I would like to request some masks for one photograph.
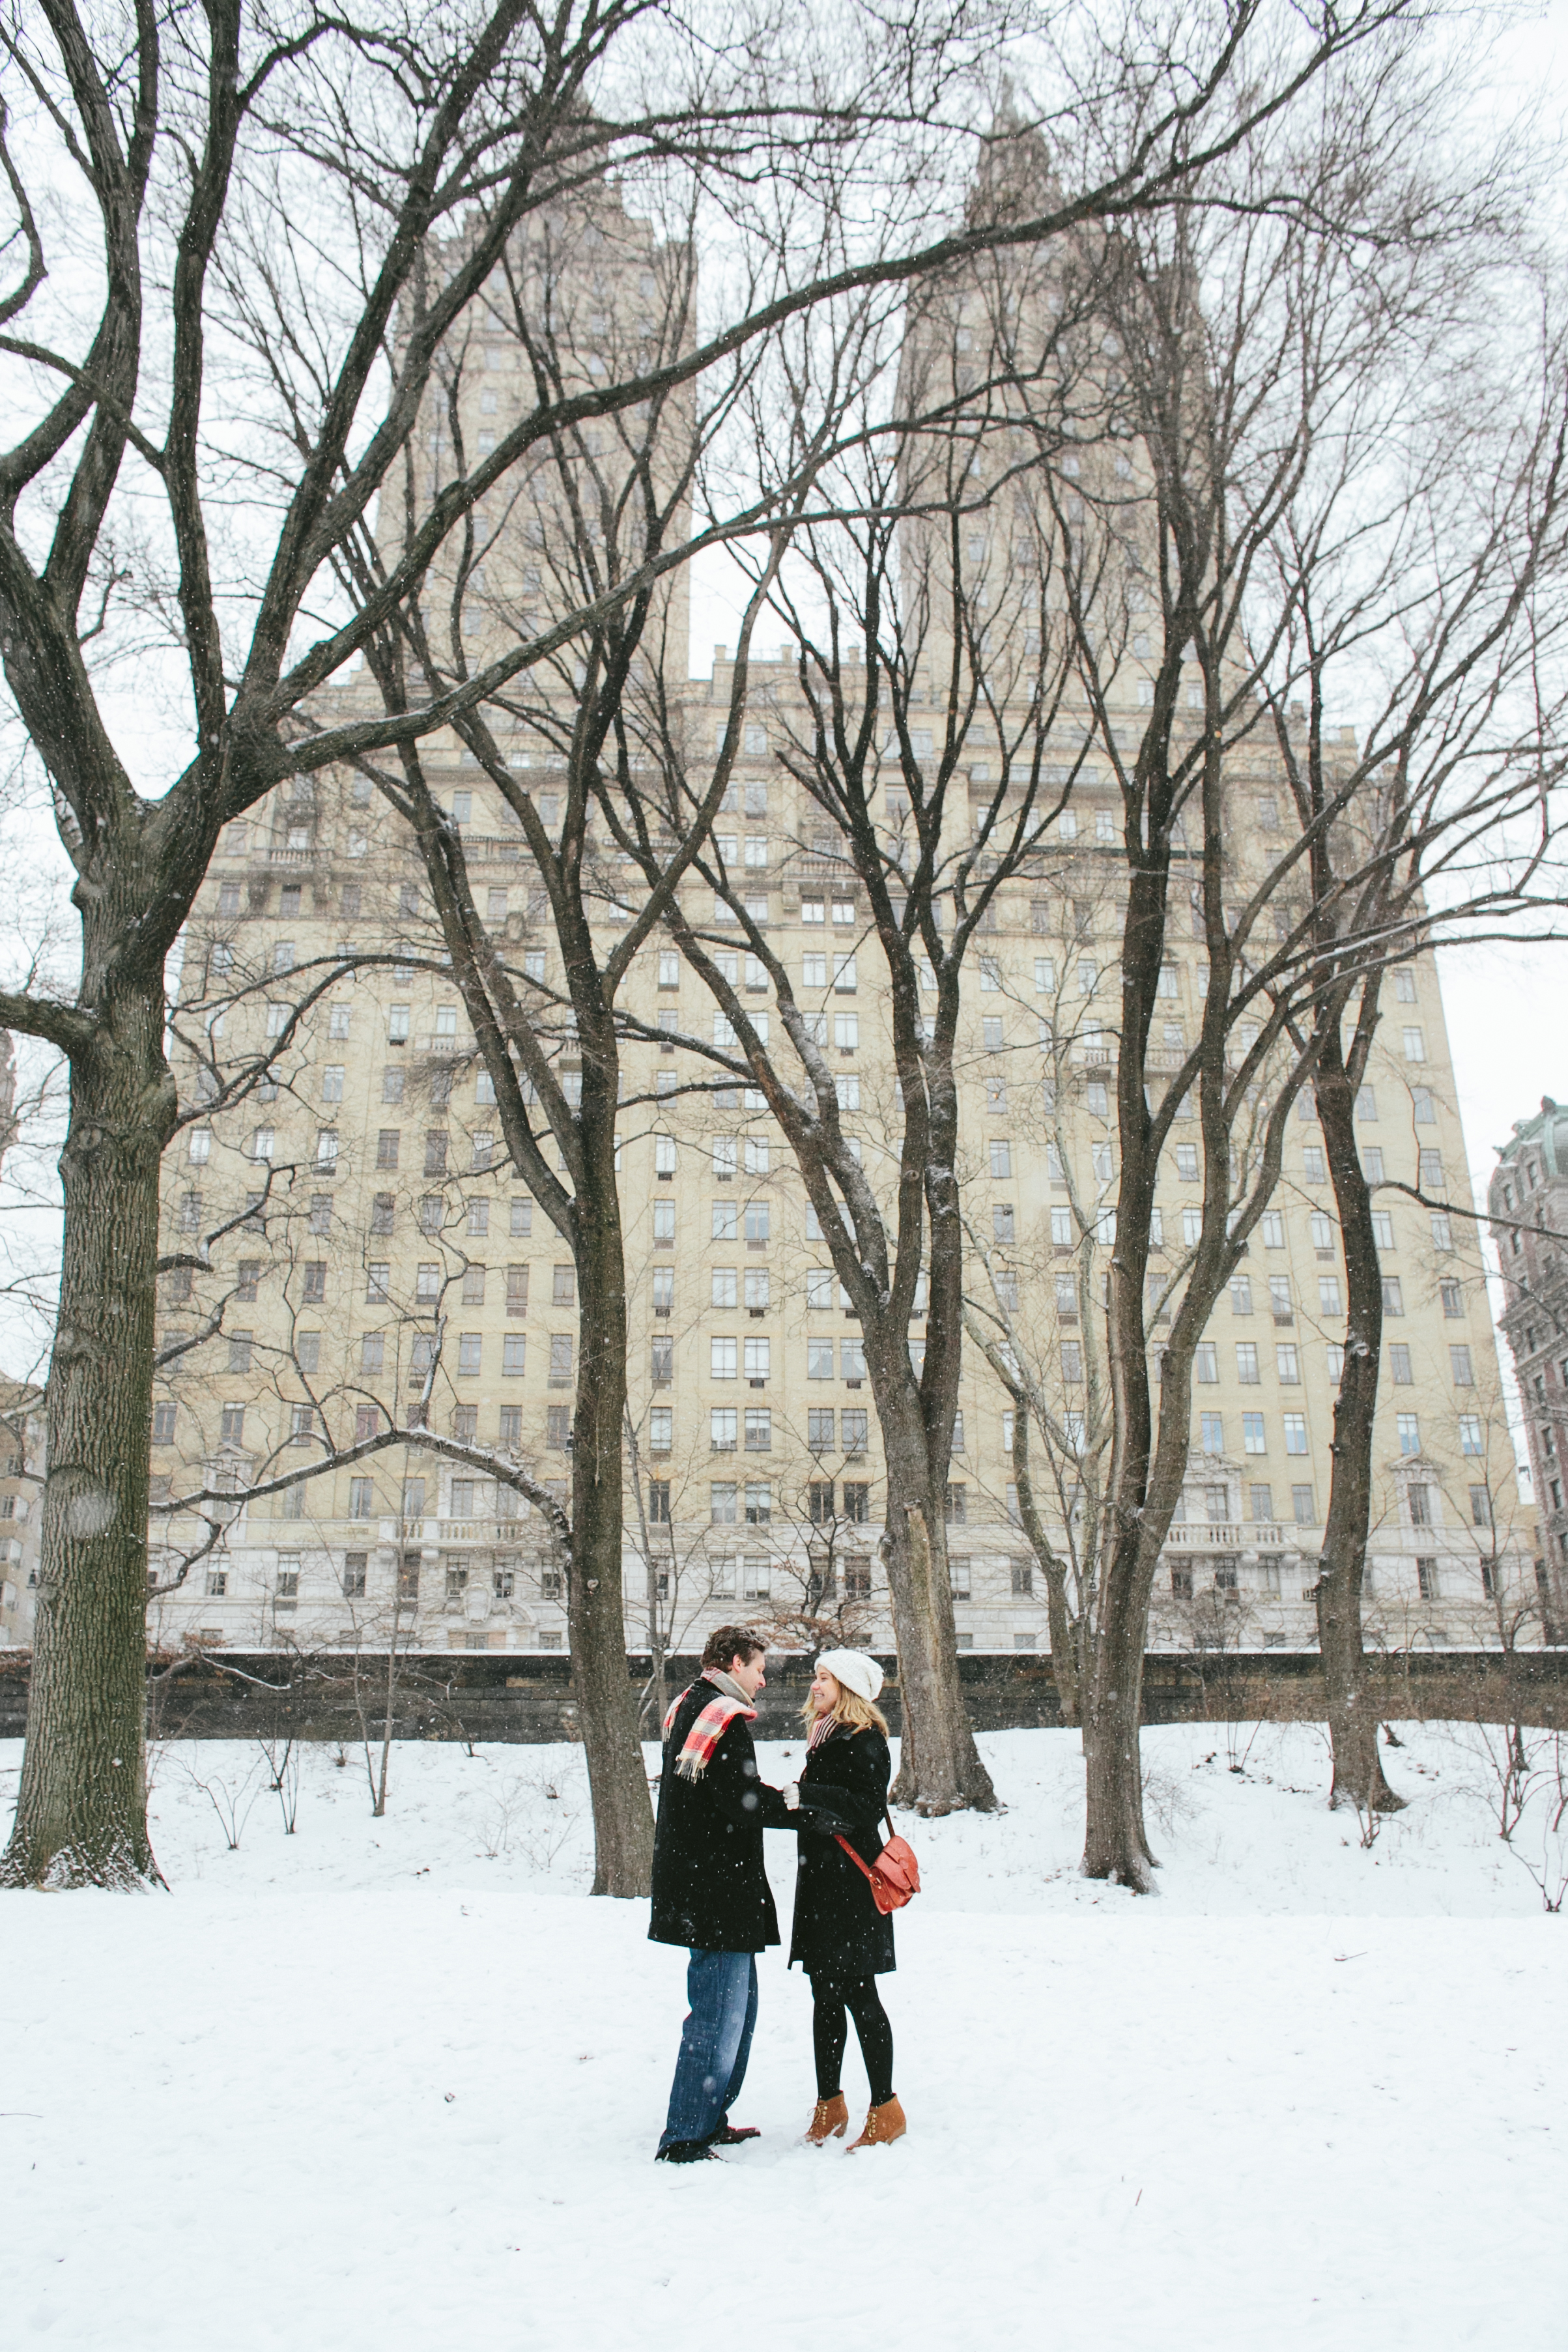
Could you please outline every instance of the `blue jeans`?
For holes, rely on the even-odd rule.
[[[678,2142],[707,2141],[719,2130],[744,2082],[758,2009],[758,1979],[754,1954],[693,1948],[688,1952],[687,1993],[690,2009],[685,2022],[661,2148]]]

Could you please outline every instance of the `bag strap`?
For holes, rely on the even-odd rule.
[[[834,1841],[854,1863],[870,1883],[874,1884],[873,1873],[846,1838],[841,1834],[834,1832]]]

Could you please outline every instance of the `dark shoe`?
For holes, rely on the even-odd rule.
[[[709,2145],[713,2147],[724,2147],[736,2145],[761,2137],[759,2128],[737,2126],[726,2123],[714,2136]]]
[[[656,2152],[655,2160],[682,2164],[717,2159],[710,2144],[701,2141],[677,2141],[660,2147]]]

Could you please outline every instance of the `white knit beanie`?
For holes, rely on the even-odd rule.
[[[821,1652],[816,1662],[818,1668],[831,1675],[841,1685],[869,1703],[874,1703],[883,1688],[883,1675],[875,1659],[867,1654],[845,1649]]]

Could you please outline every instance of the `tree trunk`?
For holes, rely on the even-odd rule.
[[[586,1053],[581,1138],[586,1178],[578,1190],[579,1357],[573,1423],[572,1534],[569,1613],[577,1701],[588,1766],[595,1831],[594,1894],[642,1898],[650,1893],[653,1822],[627,1658],[622,1582],[623,1423],[626,1395],[626,1318],[624,1265],[614,1164],[612,1066],[607,1101]]]
[[[911,1381],[905,1395],[877,1401],[887,1467],[886,1558],[899,1660],[903,1725],[900,1769],[891,1792],[892,1801],[930,1816],[962,1809],[995,1810],[998,1804],[991,1779],[977,1749],[958,1673],[941,1486],[932,1478],[919,1402]]]
[[[1335,1406],[1330,1495],[1315,1600],[1333,1761],[1330,1806],[1390,1813],[1405,1805],[1384,1777],[1377,1738],[1378,1721],[1367,1694],[1361,1605],[1372,1499],[1374,1428],[1381,1352],[1382,1282],[1368,1189],[1360,1166],[1354,1127],[1354,1097],[1341,1049],[1338,1005],[1328,1022],[1317,1072],[1317,1104],[1339,1212],[1347,1293],[1347,1331],[1341,1386]]]
[[[664,1718],[669,1704],[667,1664],[664,1631],[658,1614],[657,1567],[651,1557],[647,1573],[650,1628],[650,1675],[644,1689],[639,1721],[643,1738],[656,1740],[660,1738]]]
[[[1078,1652],[1078,1628],[1073,1624],[1069,1607],[1065,1575],[1054,1556],[1035,1503],[1029,1454],[1029,1403],[1021,1389],[1015,1387],[1012,1464],[1020,1520],[1047,1586],[1047,1605],[1052,1671],[1062,1726],[1072,1727],[1081,1723],[1082,1697]]]
[[[1144,1816],[1140,1744],[1141,1691],[1148,1601],[1139,1554],[1140,1538],[1135,1531],[1121,1536],[1113,1549],[1104,1580],[1101,1623],[1089,1657],[1083,1692],[1083,1738],[1086,1792],[1084,1874],[1126,1885],[1138,1893],[1152,1892],[1156,1862],[1148,1844]]]
[[[25,1754],[16,1822],[0,1872],[4,1885],[129,1886],[161,1880],[147,1833],[145,1759],[147,1539],[161,1154],[175,1118],[174,1087],[164,1058],[162,971],[100,1002],[98,1035],[73,1057],[69,1125],[61,1160],[65,1228],[57,1332],[47,1391],[48,1445],[37,1618]]]

